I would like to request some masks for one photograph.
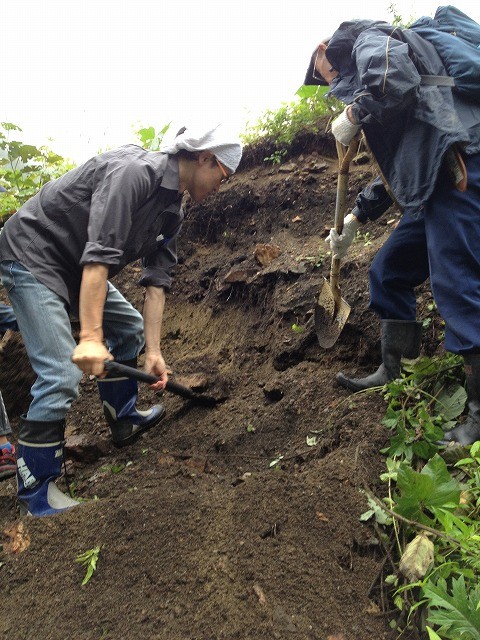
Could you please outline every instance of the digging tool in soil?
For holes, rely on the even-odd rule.
[[[321,347],[330,348],[335,344],[349,316],[351,307],[341,296],[340,285],[340,259],[332,257],[330,276],[330,283],[325,279],[314,311],[315,327],[318,340]],[[359,139],[353,139],[345,153],[343,145],[337,144],[337,149],[339,164],[337,187],[335,219],[335,228],[338,234],[342,234],[345,212],[348,177],[350,162],[358,151]]]
[[[222,401],[220,399],[201,393],[197,393],[190,388],[168,379],[165,390],[204,406],[211,407]],[[140,370],[112,361],[107,361],[103,364],[106,370],[115,374],[132,378],[140,382],[151,384],[158,382],[159,378],[150,374],[148,374]]]

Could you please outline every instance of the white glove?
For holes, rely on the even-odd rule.
[[[354,215],[350,213],[345,218],[342,232],[340,236],[334,228],[331,229],[329,234],[325,241],[330,244],[330,250],[331,248],[333,258],[338,259],[345,257],[351,244],[355,238],[357,231],[361,224]]]
[[[347,147],[361,128],[361,125],[352,123],[347,115],[348,105],[344,110],[332,123],[332,132],[337,141]]]

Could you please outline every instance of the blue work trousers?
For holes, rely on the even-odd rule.
[[[464,157],[468,175],[468,189],[464,192],[458,192],[447,174],[441,173],[435,191],[423,210],[416,216],[404,215],[397,227],[376,255],[370,269],[370,307],[378,313],[381,319],[416,320],[416,302],[414,288],[421,284],[429,277],[432,291],[438,309],[445,323],[445,349],[457,354],[480,353],[480,154]]]
[[[33,399],[26,418],[37,421],[55,421],[64,419],[71,404],[78,396],[78,388],[83,372],[70,360],[76,345],[71,330],[71,325],[67,305],[63,299],[36,279],[27,269],[17,262],[3,261],[0,265],[1,278],[7,290],[31,364],[37,378],[31,389]],[[107,347],[116,360],[130,360],[139,354],[144,344],[143,317],[115,288],[112,284],[108,282],[103,318],[103,329]]]
[[[9,329],[14,330],[18,329],[15,316],[11,307],[0,302],[0,331],[4,332]],[[11,433],[11,428],[6,410],[4,405],[3,398],[0,391],[0,437]]]

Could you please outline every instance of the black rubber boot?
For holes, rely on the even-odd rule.
[[[441,445],[447,445],[453,442],[463,445],[469,445],[480,439],[480,354],[472,354],[464,356],[464,363],[467,387],[468,409],[468,414],[465,422],[450,430],[445,432],[443,440],[437,443]]]
[[[381,320],[381,339],[382,363],[375,373],[363,378],[350,378],[340,372],[336,376],[337,384],[355,392],[381,386],[399,377],[401,368],[401,357],[413,359],[419,356],[421,343],[422,323],[415,321],[391,320]]]

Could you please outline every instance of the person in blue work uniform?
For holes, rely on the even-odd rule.
[[[12,432],[8,416],[6,410],[1,392],[0,393],[0,481],[6,479],[15,475],[16,466],[15,455],[15,447],[9,440],[9,436]],[[12,308],[4,304],[0,303],[0,332],[3,333],[9,329],[14,330],[18,329],[15,317]],[[0,184],[0,193],[7,191]]]
[[[129,145],[101,154],[46,185],[6,222],[0,238],[0,270],[33,368],[38,377],[31,390],[33,399],[27,413],[20,420],[17,461],[18,495],[22,512],[37,516],[50,515],[73,507],[78,503],[59,491],[54,482],[61,472],[66,413],[77,395],[82,372],[99,376],[98,387],[106,418],[115,446],[129,445],[143,432],[157,425],[166,412],[160,403],[146,411],[137,410],[138,387],[134,380],[105,375],[104,362],[112,358],[134,367],[138,356],[145,344],[145,371],[161,378],[152,388],[159,390],[165,387],[167,375],[160,342],[165,293],[170,287],[177,258],[176,244],[183,217],[181,202],[184,191],[197,203],[217,191],[223,181],[237,169],[243,149],[237,136],[218,126],[213,129],[196,133],[187,129],[179,133],[172,143],[159,152],[147,151],[135,145]],[[143,271],[139,282],[146,290],[142,317],[108,281],[128,264],[142,258]],[[75,343],[71,333],[69,312],[78,317],[80,322],[79,344]]]
[[[469,444],[480,438],[480,105],[445,86],[423,84],[421,75],[446,76],[446,70],[433,45],[409,29],[401,33],[387,23],[368,20],[353,20],[341,24],[332,37],[320,43],[312,55],[304,84],[329,84],[330,93],[347,105],[332,124],[332,134],[345,146],[362,131],[378,164],[386,186],[378,179],[357,197],[355,208],[346,217],[342,235],[332,230],[328,238],[334,257],[344,257],[361,224],[379,217],[395,201],[403,213],[400,223],[374,258],[369,272],[370,306],[380,316],[381,328],[382,363],[376,372],[364,378],[350,377],[340,372],[336,377],[339,384],[354,391],[382,385],[399,376],[401,358],[419,356],[421,325],[416,319],[416,302],[414,288],[429,278],[437,307],[445,322],[445,349],[464,357],[469,409],[466,422],[445,433],[443,444],[454,442]]]
[[[15,475],[16,468],[15,453],[15,446],[9,441],[9,436],[12,432],[8,416],[1,392],[0,393],[0,481],[6,479]],[[3,333],[8,330],[16,330],[18,329],[15,317],[12,308],[4,304],[0,303],[0,332]]]

